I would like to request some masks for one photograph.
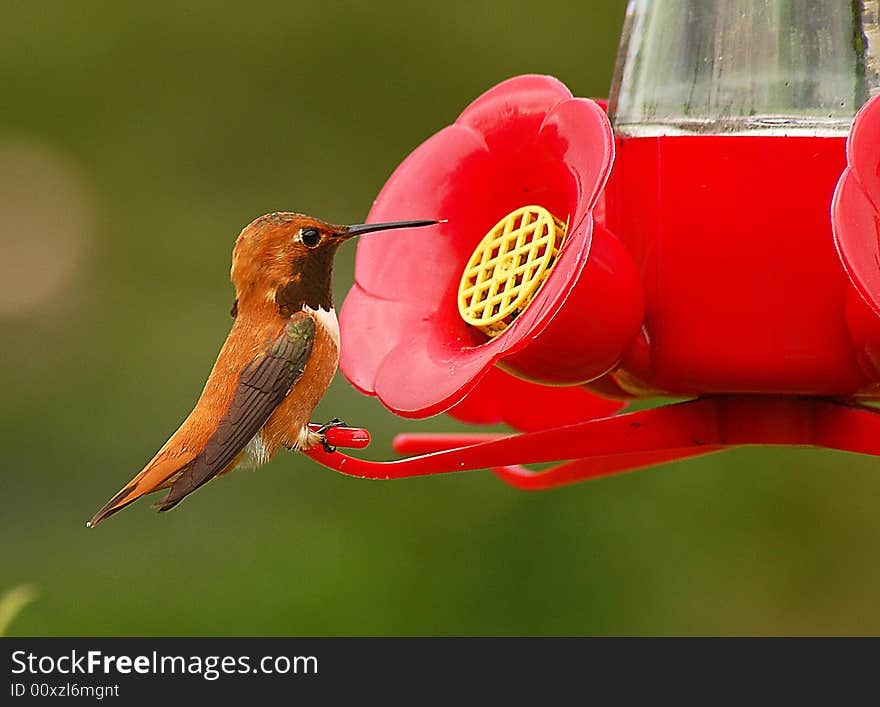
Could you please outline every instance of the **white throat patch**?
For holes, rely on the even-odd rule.
[[[340,343],[340,333],[338,321],[334,307],[328,311],[320,307],[316,310],[304,305],[303,310],[314,316],[316,320],[325,330],[330,336],[338,350]]]

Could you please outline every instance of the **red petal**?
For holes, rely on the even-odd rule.
[[[862,297],[880,314],[880,222],[878,218],[878,205],[880,201],[880,99],[876,97],[865,104],[856,116],[847,143],[848,166],[837,184],[831,210],[833,231],[839,256],[851,280]]]
[[[542,75],[524,75],[509,79],[491,88],[475,100],[462,113],[455,123],[469,127],[482,135],[491,150],[496,149],[498,140],[503,142],[502,148],[508,149],[511,144],[533,140],[548,110],[558,102],[571,98],[572,94],[565,85],[553,77]]]
[[[880,100],[877,96],[863,106],[855,118],[847,143],[847,154],[849,166],[855,171],[858,181],[862,184],[869,200],[877,210],[880,205]]]
[[[477,242],[493,224],[494,213],[484,214],[482,220],[475,215],[480,193],[491,192],[486,186],[492,184],[490,157],[480,137],[468,128],[451,125],[420,145],[393,173],[377,198],[368,218],[372,222],[418,219],[447,219],[449,223],[418,229],[381,232],[363,238],[358,244],[355,271],[356,281],[367,292],[389,299],[417,301],[430,310],[440,288],[445,288],[452,272],[460,273]],[[472,239],[462,238],[462,231],[474,232]],[[491,203],[490,197],[482,200]]]
[[[880,220],[863,187],[851,169],[846,169],[838,185],[832,206],[832,224],[839,255],[851,280],[864,299],[880,314]]]
[[[444,352],[445,341],[438,337],[436,323],[429,320],[413,327],[407,335],[384,359],[376,375],[375,390],[382,403],[396,414],[406,417],[423,418],[444,412],[463,398],[492,363],[491,353],[480,349]]]
[[[340,369],[348,381],[356,388],[365,394],[375,394],[375,379],[378,371],[388,353],[399,341],[414,320],[418,321],[420,312],[409,303],[377,299],[355,284],[348,293],[339,315],[340,329],[344,334],[341,338]]]
[[[578,205],[572,217],[574,224],[579,224],[586,214],[593,210],[609,176],[614,157],[614,144],[611,126],[604,112],[597,103],[589,99],[575,98],[558,103],[547,115],[541,127],[540,138],[546,149],[559,159],[572,176],[575,193],[571,195],[570,201]]]

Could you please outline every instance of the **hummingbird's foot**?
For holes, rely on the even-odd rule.
[[[326,439],[326,432],[331,429],[339,427],[345,427],[349,426],[338,418],[334,417],[331,421],[318,428],[317,432],[321,437],[321,444],[325,452],[330,453],[337,451],[336,447],[329,445]]]

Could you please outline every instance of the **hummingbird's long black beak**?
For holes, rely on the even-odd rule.
[[[362,235],[379,231],[404,228],[411,228],[428,226],[440,223],[442,221],[430,220],[415,220],[409,221],[348,225],[341,235],[346,238]]]

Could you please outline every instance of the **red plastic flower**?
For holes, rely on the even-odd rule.
[[[832,222],[837,249],[849,277],[863,298],[880,314],[880,99],[876,97],[865,104],[856,116],[847,141],[847,166],[838,182],[832,206]]]
[[[571,296],[589,258],[594,231],[593,211],[610,172],[614,150],[611,129],[603,110],[592,100],[574,98],[563,84],[547,76],[520,76],[497,85],[468,106],[454,124],[440,131],[415,150],[389,178],[369,215],[368,222],[422,218],[446,219],[446,223],[428,229],[389,231],[363,239],[358,245],[355,284],[347,297],[340,315],[342,338],[341,370],[358,390],[378,397],[392,412],[412,418],[446,412],[471,422],[506,422],[522,430],[609,415],[623,407],[619,402],[600,398],[582,387],[552,387],[520,380],[494,366],[518,361],[510,367],[543,381],[572,383],[598,376],[613,365],[616,353],[603,352],[596,373],[580,380],[567,355],[550,364],[534,360],[532,343],[543,334],[561,343],[591,340],[591,330],[637,329],[641,321],[641,286],[636,276],[630,278],[634,314],[609,319],[598,305],[589,320],[583,316],[571,322],[566,337],[547,329]],[[536,296],[502,334],[490,339],[465,323],[457,311],[457,290],[462,271],[477,244],[500,218],[526,204],[539,204],[570,225],[553,269]],[[602,287],[601,273],[587,287]]]

